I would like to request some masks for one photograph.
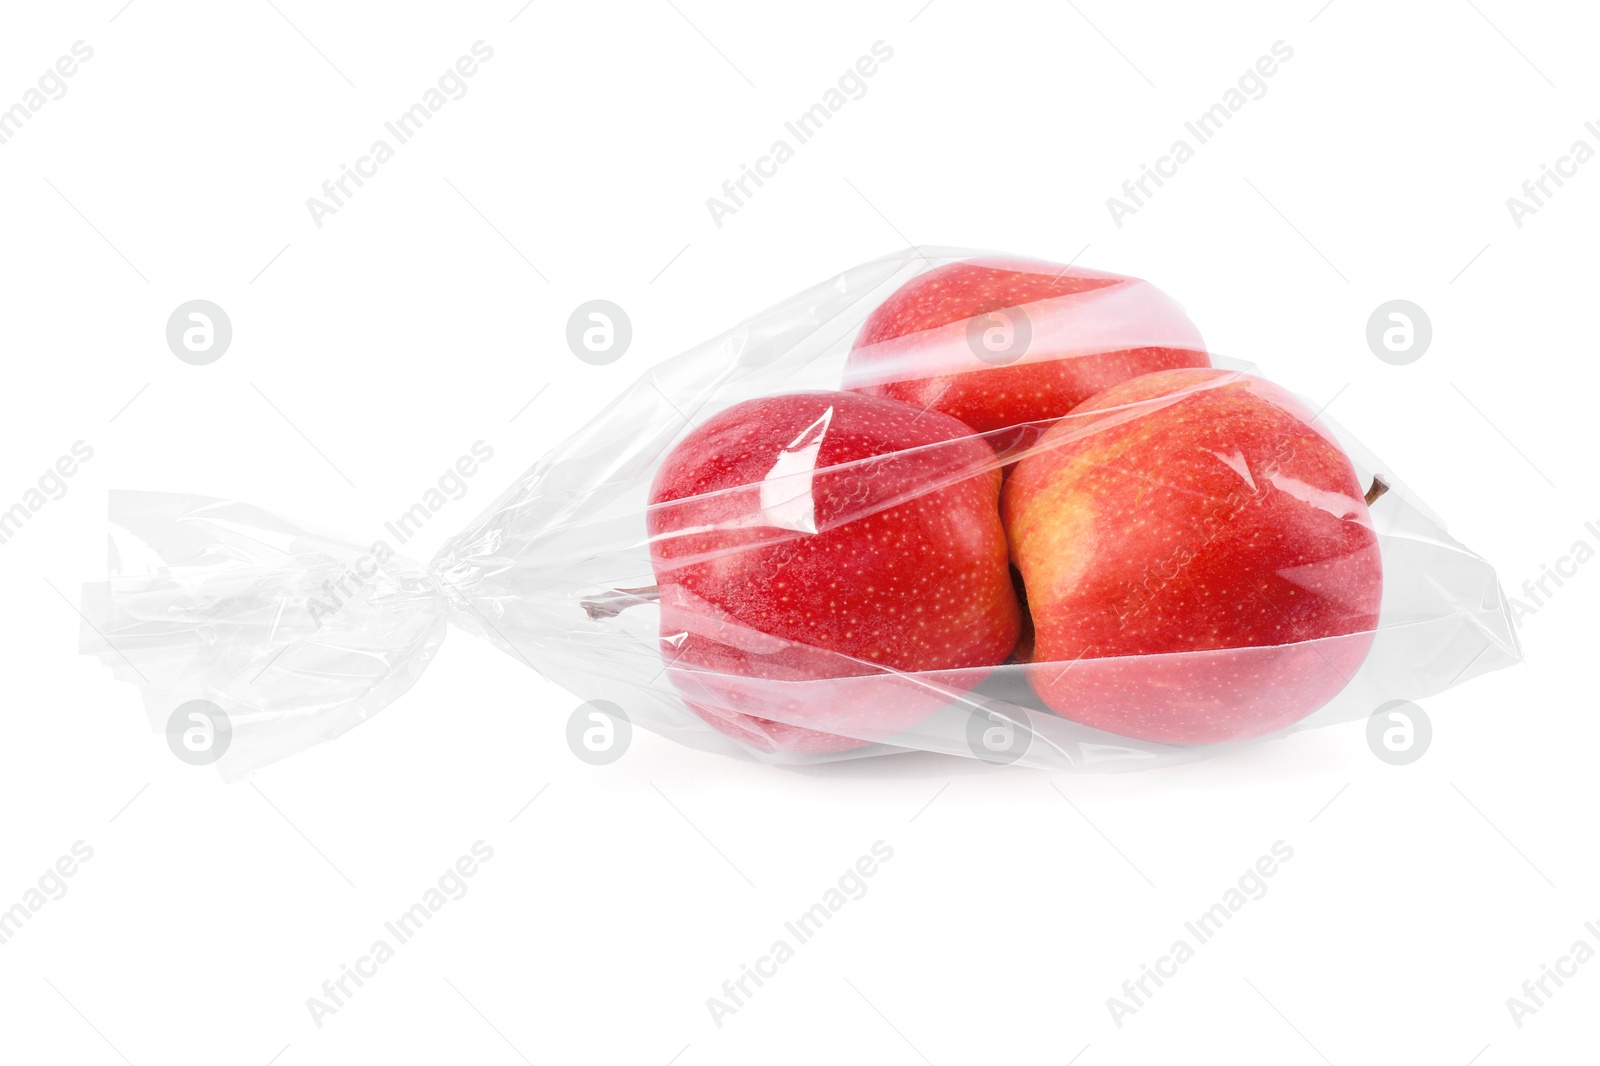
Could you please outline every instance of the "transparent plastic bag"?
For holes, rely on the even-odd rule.
[[[165,493],[112,493],[110,580],[85,586],[83,649],[141,688],[154,729],[188,700],[206,699],[225,711],[233,733],[218,767],[230,780],[348,729],[404,693],[426,667],[453,621],[588,701],[606,701],[640,726],[688,745],[776,763],[801,764],[919,750],[1046,768],[1131,768],[1196,757],[1248,738],[1366,717],[1388,700],[1419,699],[1520,658],[1506,602],[1491,566],[1456,541],[1395,473],[1327,420],[1204,346],[1178,306],[1143,282],[1071,268],[1080,289],[917,333],[873,341],[873,312],[908,281],[978,253],[921,249],[858,266],[649,371],[575,435],[539,461],[426,564],[285,522],[246,504]],[[1104,481],[1120,486],[1120,527],[1062,532],[1048,501],[1033,508],[1042,544],[1092,545],[1082,552],[1034,551],[1070,610],[1044,611],[1022,638],[1083,649],[1071,657],[1026,662],[1004,651],[1006,558],[982,512],[1026,462],[1047,454],[1070,457],[1080,493]],[[1178,390],[1101,410],[971,429],[930,407],[978,371],[1012,384],[1052,361],[1097,388],[1130,375],[1129,353],[1187,382]],[[1290,518],[1374,541],[1383,576],[1376,622],[1318,637],[1308,603],[1329,588],[1362,588],[1356,551],[1242,577],[1229,568],[1274,535],[1273,507],[1298,507]],[[815,393],[792,409],[755,407],[765,431],[787,437],[759,478],[650,504],[657,475],[687,437],[740,414],[753,400]],[[1370,509],[1284,472],[1283,457],[1216,442],[1214,406],[1265,388],[1268,415],[1292,408],[1309,428],[1279,453],[1343,452],[1356,483],[1388,486]],[[1216,459],[1164,477],[1127,463],[1162,454],[1144,429],[1178,417]],[[1127,642],[1144,627],[1196,643],[1194,650],[1108,655],[1085,643],[1083,619],[1101,610],[1100,641]],[[882,420],[916,444],[831,465],[818,457]],[[1263,643],[1206,648],[1207,632],[1229,627],[1228,610],[1258,613]],[[1194,532],[1174,517],[1166,532],[1140,538],[1169,504],[1206,494]],[[834,573],[840,602],[891,607],[834,618],[818,576]],[[712,448],[680,476],[714,476],[729,453]],[[1207,599],[1237,577],[1265,596]],[[1182,603],[1203,623],[1187,632],[1161,612]],[[884,590],[851,586],[852,574],[893,574]],[[754,593],[801,604],[779,618]],[[1083,557],[1090,572],[1064,576],[1048,567]],[[842,554],[833,571],[811,558],[822,545]]]

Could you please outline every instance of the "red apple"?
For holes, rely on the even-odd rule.
[[[1185,745],[1269,734],[1311,713],[1337,694],[1365,658],[1377,622],[1382,588],[1380,552],[1357,474],[1336,442],[1296,399],[1260,378],[1213,369],[1184,369],[1141,376],[1097,395],[1050,429],[1014,468],[1003,493],[1002,512],[1034,627],[1028,679],[1045,703],[1067,718],[1125,736]]]
[[[1001,474],[992,448],[955,419],[891,400],[840,392],[812,392],[746,401],[721,412],[693,430],[663,461],[652,488],[647,523],[661,606],[662,647],[674,682],[697,713],[719,729],[764,750],[803,752],[846,750],[899,733],[947,703],[949,679],[908,678],[897,672],[956,671],[954,687],[970,687],[1011,654],[1021,625],[997,506]]]
[[[1046,425],[1100,391],[1139,375],[1169,368],[1210,366],[1202,339],[1178,304],[1142,280],[1083,268],[1012,258],[983,258],[943,265],[911,279],[872,312],[856,337],[845,373],[846,388],[949,414],[991,437],[991,442],[1005,452],[1036,438]]]

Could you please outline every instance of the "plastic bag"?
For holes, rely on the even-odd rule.
[[[1343,450],[1360,485],[1388,484],[1366,518],[1267,465],[1215,448],[1217,469],[1153,480],[1159,493],[1120,510],[1129,527],[1100,529],[1086,558],[1114,559],[1119,543],[1137,555],[1137,526],[1169,495],[1200,491],[1194,479],[1233,469],[1240,488],[1205,509],[1200,533],[1180,535],[1133,570],[1143,625],[1172,589],[1246,549],[1228,539],[1271,501],[1299,496],[1375,541],[1382,562],[1381,607],[1375,624],[1317,639],[1147,654],[1102,654],[1089,647],[1067,660],[1019,661],[991,640],[979,664],[952,653],[929,669],[896,668],[894,646],[948,651],[998,617],[972,605],[1005,599],[986,568],[978,592],[896,600],[907,613],[868,620],[886,653],[865,652],[845,619],[829,644],[770,631],[759,604],[718,602],[671,578],[671,545],[694,549],[693,565],[777,596],[827,597],[815,587],[785,587],[751,554],[816,575],[790,560],[830,530],[917,511],[924,535],[945,515],[958,536],[977,536],[963,517],[1033,455],[1090,453],[1119,433],[1123,450],[1158,413],[1253,387],[1248,365],[1209,354],[1212,371],[1175,392],[1098,412],[951,432],[952,416],[931,412],[913,447],[830,466],[816,458],[846,433],[850,403],[821,400],[763,477],[719,494],[744,493],[747,516],[722,528],[685,527],[662,516],[716,513],[716,492],[651,503],[652,484],[677,445],[740,403],[794,393],[914,393],[860,404],[903,404],[940,372],[1028,373],[1032,359],[1009,356],[1021,327],[1027,349],[1113,382],[1127,376],[1128,352],[1154,353],[1159,366],[1194,366],[1182,353],[1204,348],[1178,306],[1144,283],[1082,270],[1083,291],[1022,303],[1010,317],[976,316],[921,335],[916,345],[863,335],[874,311],[909,280],[978,253],[916,250],[856,267],[649,371],[582,429],[532,467],[427,564],[301,527],[241,503],[165,493],[113,492],[109,581],[85,586],[83,648],[140,688],[156,730],[187,700],[209,700],[226,713],[232,736],[218,767],[229,780],[347,730],[404,693],[432,660],[449,622],[477,634],[586,701],[606,701],[635,724],[691,746],[776,763],[799,764],[921,750],[1045,768],[1130,768],[1207,755],[1234,738],[1364,718],[1387,700],[1415,700],[1520,659],[1505,599],[1491,567],[1454,539],[1392,470],[1323,418],[1313,432]],[[1295,632],[1266,613],[1292,614],[1323,578],[1283,570],[1288,606],[1232,606],[1262,614],[1261,633]],[[903,543],[902,565],[910,588],[942,563],[925,543]],[[1077,627],[1079,614],[1057,611],[1036,620],[1037,638]],[[987,540],[960,557],[1010,574]],[[1111,474],[1077,455],[1079,481]],[[1201,726],[1163,733],[1163,714]],[[878,594],[850,588],[854,604]]]

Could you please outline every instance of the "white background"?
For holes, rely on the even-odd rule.
[[[1453,0],[1200,4],[650,0],[616,3],[311,4],[301,0],[99,0],[73,5],[8,5],[0,38],[0,106],[10,106],[78,39],[95,55],[0,151],[5,385],[0,429],[0,504],[11,505],[79,438],[95,456],[0,553],[9,707],[0,764],[0,907],[16,902],[79,839],[94,856],[0,953],[0,1059],[70,1063],[617,1062],[1135,1063],[1165,1061],[1489,1063],[1592,1061],[1600,961],[1587,965],[1518,1029],[1505,1002],[1600,919],[1600,865],[1594,854],[1594,622],[1600,566],[1584,568],[1521,625],[1527,662],[1427,701],[1436,737],[1422,760],[1398,769],[1375,759],[1355,723],[1176,768],[1115,776],[1069,775],[910,755],[800,774],[700,754],[645,733],[609,768],[579,763],[562,738],[576,698],[458,632],[412,691],[364,726],[233,786],[173,758],[130,689],[77,650],[77,585],[102,574],[108,488],[168,489],[237,498],[362,538],[405,509],[479,438],[497,455],[407,551],[422,557],[645,368],[846,267],[914,242],[998,249],[1139,275],[1181,299],[1211,343],[1333,411],[1518,589],[1600,520],[1593,470],[1598,161],[1517,228],[1505,201],[1600,118],[1594,17],[1580,5]],[[480,38],[495,50],[468,87],[319,230],[304,204]],[[825,930],[720,1029],[705,1004],[880,838],[895,855]],[[480,838],[495,855],[432,923],[319,1028],[305,1003]],[[1223,932],[1119,1029],[1105,1004],[1279,839],[1295,856]],[[1281,39],[1294,58],[1145,208],[1116,227],[1104,203]],[[720,229],[704,204],[881,39],[895,50],[868,87]],[[1363,337],[1372,308],[1395,297],[1417,301],[1433,319],[1433,346],[1409,367],[1379,362]],[[586,366],[565,347],[567,315],[597,296],[627,308],[635,340],[618,364]],[[189,367],[166,349],[167,315],[194,297],[224,306],[236,335],[222,360]]]

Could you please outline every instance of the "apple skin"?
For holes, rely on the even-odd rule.
[[[1034,632],[1025,672],[1043,702],[1065,717],[1118,735],[1177,744],[1196,744],[1248,738],[1276,731],[1315,711],[1340,691],[1368,654],[1383,592],[1381,558],[1361,485],[1339,445],[1292,396],[1259,378],[1211,368],[1145,374],[1093,397],[1049,430],[1012,470],[1001,500],[1013,558],[1021,573]]]
[[[1153,286],[1138,279],[1083,268],[1015,258],[996,257],[966,260],[937,267],[908,281],[870,314],[856,337],[845,371],[846,388],[949,414],[990,437],[1000,451],[1007,452],[1036,439],[1048,423],[1063,416],[1091,396],[1130,378],[1164,369],[1210,366],[1201,335],[1177,304]],[[1010,328],[1014,350],[989,355],[981,340],[991,328],[1002,341]],[[1025,327],[1030,337],[1024,346],[1020,339]]]
[[[959,421],[894,401],[843,392],[810,392],[746,401],[714,415],[675,446],[656,473],[647,518],[653,566],[660,591],[662,648],[674,682],[696,713],[718,729],[765,751],[822,752],[860,747],[903,731],[949,702],[936,677],[911,680],[896,672],[962,671],[954,687],[969,688],[1011,654],[1021,622],[997,506],[1001,474],[993,450]]]

